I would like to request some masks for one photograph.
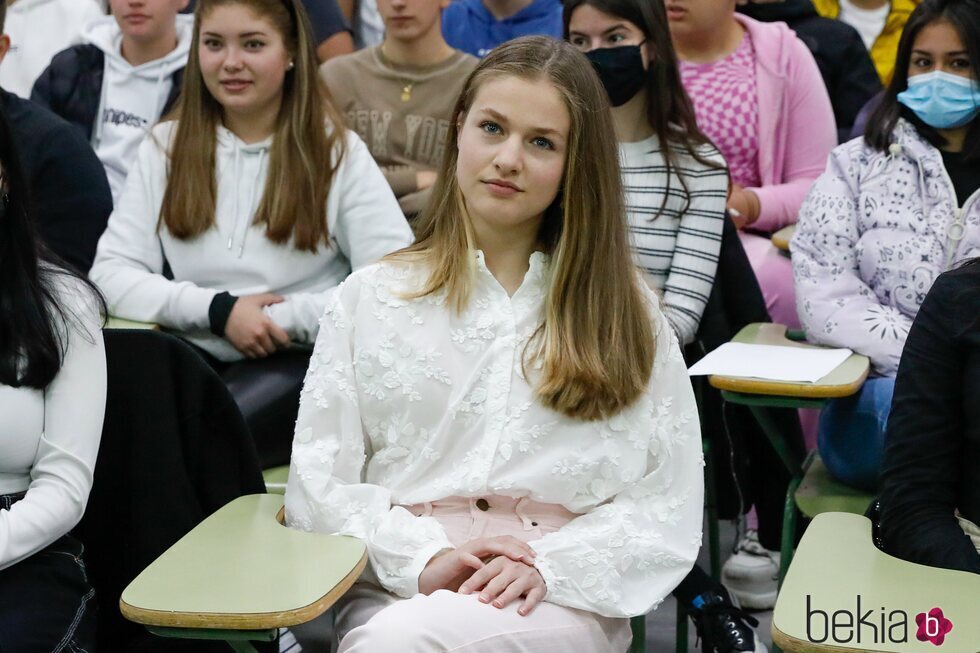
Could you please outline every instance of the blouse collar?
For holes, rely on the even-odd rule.
[[[529,268],[520,286],[514,295],[515,299],[526,288],[538,290],[544,290],[545,280],[550,269],[551,256],[541,251],[533,251],[529,258]],[[478,270],[485,280],[490,281],[495,286],[502,288],[487,266],[484,252],[478,249],[474,252]]]

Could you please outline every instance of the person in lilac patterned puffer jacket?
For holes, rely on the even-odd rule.
[[[850,348],[871,358],[873,376],[856,396],[831,402],[821,417],[819,447],[828,469],[843,482],[866,489],[874,489],[880,464],[883,435],[899,360],[912,321],[936,277],[959,262],[980,255],[980,87],[976,71],[980,63],[980,0],[927,0],[912,14],[900,45],[895,76],[869,123],[865,136],[841,145],[832,152],[825,172],[815,183],[801,209],[796,234],[791,243],[798,312],[810,342]],[[937,111],[936,96],[959,99]]]

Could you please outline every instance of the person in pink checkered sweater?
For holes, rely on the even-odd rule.
[[[797,221],[797,214],[810,187],[823,170],[837,139],[833,109],[816,63],[808,49],[784,23],[762,23],[735,12],[736,0],[664,0],[673,43],[677,53],[684,85],[693,102],[699,128],[713,140],[730,167],[733,188],[728,201],[729,214],[741,230],[741,239],[761,287],[773,322],[799,328],[791,263],[768,240],[772,232]],[[752,526],[723,570],[722,579],[745,607],[769,609],[775,604],[779,541],[762,541]]]
[[[742,241],[761,285],[773,321],[799,327],[794,298],[791,265],[769,242],[769,234],[795,221],[804,197],[826,163],[827,157],[836,143],[836,128],[832,106],[815,61],[806,46],[783,23],[762,23],[735,13],[736,0],[665,0],[672,39],[678,55],[683,82],[694,104],[700,129],[712,139],[729,164],[734,186],[728,205],[732,217],[742,230]]]

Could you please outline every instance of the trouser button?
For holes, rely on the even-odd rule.
[[[486,511],[490,508],[489,503],[486,499],[480,497],[475,503],[477,508],[482,511]]]

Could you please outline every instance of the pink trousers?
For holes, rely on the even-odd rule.
[[[791,260],[776,248],[767,237],[743,232],[739,232],[741,242],[761,288],[770,317],[774,323],[784,324],[793,329],[801,328],[796,308]]]
[[[339,653],[433,653],[437,652],[498,653],[564,653],[570,651],[622,653],[629,647],[631,636],[628,620],[603,616],[542,601],[527,617],[516,613],[521,602],[513,602],[502,610],[478,601],[477,594],[463,595],[447,590],[402,599],[372,584],[358,582],[337,604],[335,633],[340,641]],[[457,546],[476,538],[509,535],[524,541],[531,541],[556,530],[576,515],[559,506],[496,496],[482,498],[451,498],[432,503],[406,507],[416,515],[430,514],[441,523],[451,542]]]

